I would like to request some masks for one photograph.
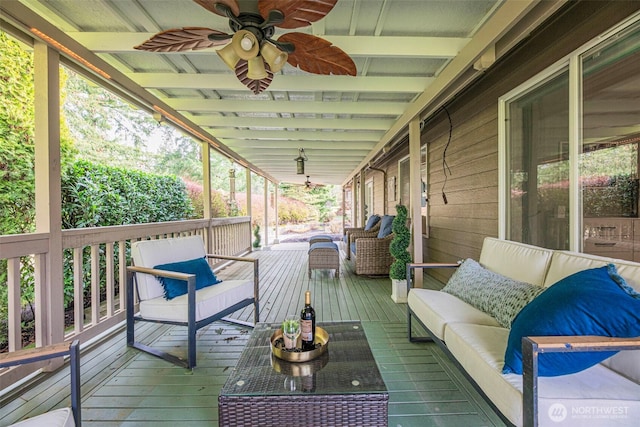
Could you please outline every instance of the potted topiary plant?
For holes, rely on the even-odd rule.
[[[256,224],[253,230],[254,240],[252,245],[254,249],[255,250],[256,250],[260,249],[261,245],[261,243],[260,226]]]
[[[410,253],[407,250],[410,244],[411,234],[407,226],[408,212],[406,206],[402,205],[396,205],[396,215],[392,223],[392,231],[394,236],[390,245],[390,252],[395,261],[391,266],[389,275],[392,281],[392,293],[391,298],[397,303],[403,303],[407,302],[406,269],[406,264],[412,261]]]

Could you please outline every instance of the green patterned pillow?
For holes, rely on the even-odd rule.
[[[451,277],[442,291],[453,295],[480,310],[494,317],[499,324],[506,328],[510,328],[513,320],[523,307],[545,290],[544,288],[523,282],[517,281],[486,269],[472,259],[466,259]]]

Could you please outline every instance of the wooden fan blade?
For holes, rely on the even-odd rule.
[[[295,32],[283,34],[278,40],[278,42],[289,42],[295,44],[295,52],[289,54],[287,63],[295,67],[299,67],[301,70],[316,74],[327,75],[347,75],[356,76],[357,72],[355,64],[351,58],[343,51],[328,41],[319,37],[307,34]]]
[[[230,39],[212,41],[207,37],[211,34],[225,35],[226,33],[207,28],[197,27],[187,27],[179,29],[173,29],[161,32],[155,35],[143,43],[134,47],[135,49],[153,52],[176,52],[209,48],[213,46],[227,44]]]
[[[289,29],[304,27],[325,17],[334,7],[338,0],[259,0],[258,7],[260,14],[264,17],[268,16],[269,11],[276,9],[281,11],[284,16],[284,21],[276,26]]]
[[[240,12],[239,6],[236,0],[193,0],[198,4],[204,8],[218,15],[226,17],[226,15],[220,11],[219,12],[215,6],[218,2],[225,5],[233,12],[234,16],[238,16]]]
[[[270,69],[268,64],[265,62],[265,68],[267,73],[267,77],[263,79],[259,80],[254,80],[247,77],[248,67],[248,61],[244,60],[240,60],[236,66],[235,70],[238,80],[250,89],[256,95],[261,93],[269,87],[273,79],[273,73]]]

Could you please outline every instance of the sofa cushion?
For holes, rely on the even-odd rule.
[[[538,247],[521,243],[493,238],[487,236],[484,240],[479,262],[483,266],[492,271],[515,280],[539,286],[543,286],[554,252],[553,250]]]
[[[214,285],[221,282],[214,274],[205,258],[197,258],[189,260],[157,265],[152,268],[156,269],[181,273],[194,274],[196,277],[196,291],[205,287]],[[188,293],[188,285],[186,281],[165,277],[158,277],[164,289],[164,295],[165,299],[172,299],[178,296]]]
[[[454,322],[462,322],[493,326],[500,326],[494,318],[450,294],[443,292],[434,290],[413,288],[409,291],[407,303],[409,307],[431,332],[434,336],[443,341],[446,324]]]
[[[196,321],[205,319],[230,307],[246,299],[250,299],[254,297],[254,285],[253,280],[226,280],[214,286],[206,287],[196,293]],[[148,320],[156,320],[182,322],[187,322],[188,318],[188,295],[185,294],[169,300],[160,297],[149,300],[141,301],[139,308],[141,317]]]
[[[629,396],[640,396],[640,384],[635,383],[607,368],[600,364],[569,376],[549,377],[538,378],[539,426],[583,427],[589,425],[635,426],[640,416],[640,401]],[[509,331],[503,328],[463,323],[449,323],[445,330],[445,338],[449,350],[501,412],[515,425],[522,425],[522,375],[500,374]],[[562,423],[554,422],[550,416],[559,404],[564,406],[567,412],[567,417]]]
[[[517,384],[521,376],[513,375],[502,375],[501,371],[504,360],[504,353],[509,332],[506,328],[466,323],[449,323],[445,329],[445,339],[450,352],[465,370],[474,380],[496,407],[516,426],[522,426],[522,392],[513,383]]]
[[[379,238],[383,238],[388,236],[392,231],[392,223],[395,216],[389,215],[384,215],[381,220],[381,224],[380,229],[377,236]]]
[[[522,363],[521,340],[523,336],[536,336],[591,335],[613,337],[640,337],[640,300],[633,298],[615,281],[619,279],[614,264],[603,267],[581,271],[566,277],[550,287],[523,309],[513,322],[505,355],[504,373],[522,373]],[[578,353],[553,353],[541,354],[539,360],[539,376],[554,376],[570,374],[581,371],[602,361],[617,352],[580,352]]]
[[[544,286],[549,286],[557,282],[563,278],[577,272],[593,268],[597,268],[610,264],[615,264],[617,272],[623,277],[628,285],[640,292],[640,263],[595,255],[568,251],[555,251],[553,255]]]
[[[374,214],[368,218],[367,222],[364,228],[364,231],[368,231],[377,224],[380,220],[381,219],[379,215]]]
[[[70,408],[62,408],[39,415],[11,425],[10,427],[40,427],[44,426],[51,427],[75,427],[75,423],[73,413]]]
[[[544,288],[526,283],[517,281],[488,270],[472,259],[466,259],[451,277],[442,291],[456,296],[471,305],[494,317],[500,325],[509,329],[513,320],[523,307],[545,290]]]

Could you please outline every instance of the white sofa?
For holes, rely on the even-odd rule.
[[[409,338],[414,341],[420,339],[412,335],[412,319],[418,320],[433,340],[443,348],[508,422],[518,426],[584,426],[588,425],[609,426],[636,426],[640,416],[640,338],[626,340],[618,347],[627,349],[600,363],[580,372],[561,376],[537,377],[525,363],[524,375],[502,373],[506,348],[510,330],[500,325],[495,318],[449,293],[433,290],[412,288],[408,282]],[[547,288],[563,278],[579,271],[614,264],[618,272],[632,288],[640,292],[640,264],[568,251],[556,251],[504,240],[485,238],[479,261],[480,265],[486,269],[515,280]],[[601,338],[586,340],[587,344],[581,343],[582,337],[562,337],[568,339],[548,345],[548,351],[575,350],[594,342],[601,346],[609,341]],[[457,264],[410,264],[407,270],[440,267],[455,267]],[[523,376],[529,381],[526,385],[523,401]]]

